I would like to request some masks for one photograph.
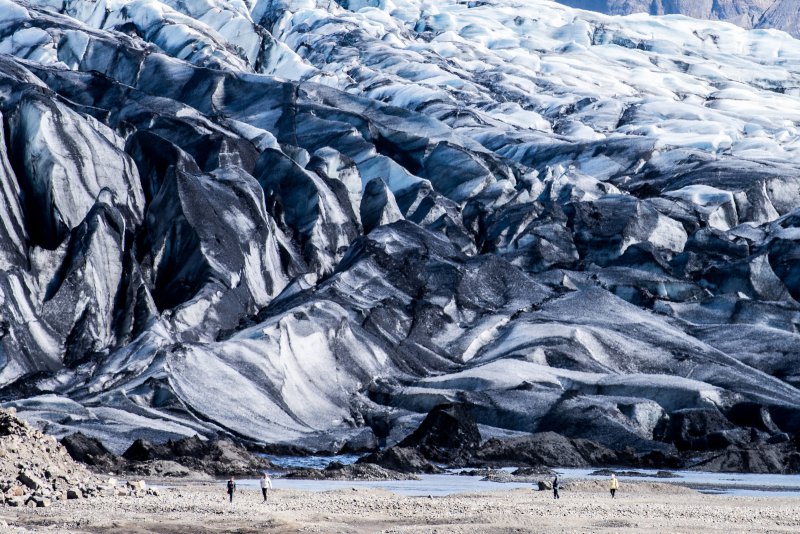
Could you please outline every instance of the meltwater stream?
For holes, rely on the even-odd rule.
[[[493,491],[501,491],[519,488],[533,488],[531,483],[502,483],[482,481],[480,477],[475,477],[452,474],[442,474],[440,475],[418,475],[419,480],[383,481],[352,481],[277,479],[273,478],[273,486],[277,489],[293,489],[309,491],[327,491],[354,488],[380,488],[405,496],[428,496],[437,497],[460,493],[471,493]],[[255,479],[245,479],[236,482],[241,488],[257,488],[259,481]]]
[[[656,470],[623,468],[619,470],[639,473],[644,476],[620,476],[621,493],[625,491],[625,481],[639,481],[678,484],[690,487],[704,493],[741,496],[782,497],[800,497],[800,475],[741,474],[675,470],[671,472],[675,478],[655,478]],[[458,469],[448,474],[430,475],[419,475],[419,480],[395,481],[347,481],[301,480],[274,478],[273,483],[276,488],[296,489],[310,491],[327,491],[357,487],[382,488],[404,496],[443,496],[456,493],[470,493],[492,491],[502,491],[519,488],[535,488],[532,483],[507,483],[486,481],[477,476],[458,475]],[[349,464],[355,462],[359,456],[351,455],[297,457],[267,457],[276,465],[283,467],[304,467],[323,468],[333,461]],[[556,468],[563,483],[573,479],[606,479],[607,475],[591,475],[596,469]],[[245,479],[238,482],[243,487],[257,487],[258,481],[254,479]]]

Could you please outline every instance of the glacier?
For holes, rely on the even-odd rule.
[[[728,414],[751,402],[766,407],[780,434],[800,432],[800,42],[777,30],[752,30],[679,16],[610,16],[572,9],[547,0],[458,2],[415,0],[202,0],[0,0],[0,401],[59,437],[80,429],[120,453],[134,440],[225,434],[250,443],[289,443],[320,451],[371,450],[385,437],[397,443],[438,403],[464,402],[488,436],[548,431],[644,451],[674,447],[658,430],[688,410]]]

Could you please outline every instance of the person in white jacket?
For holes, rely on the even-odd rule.
[[[272,483],[270,478],[268,474],[264,472],[260,480],[260,485],[263,497],[263,502],[266,503],[268,499],[268,493],[272,488]]]

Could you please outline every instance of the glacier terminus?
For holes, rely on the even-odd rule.
[[[620,17],[574,9],[549,0],[0,0],[0,401],[56,437],[81,431],[121,454],[134,439],[229,436],[248,444],[289,444],[313,451],[367,450],[401,441],[438,405],[454,402],[467,408],[485,437],[511,438],[549,432],[639,454],[789,445],[800,428],[800,41],[777,29],[745,29],[723,22],[642,14]]]

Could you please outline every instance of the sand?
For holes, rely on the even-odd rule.
[[[126,498],[103,497],[98,499],[55,502],[50,508],[32,509],[0,508],[0,515],[8,526],[0,526],[0,532],[118,533],[206,533],[233,532],[408,533],[616,532],[670,532],[674,533],[719,532],[800,532],[800,499],[783,497],[741,497],[700,494],[685,488],[652,483],[625,483],[614,501],[599,483],[575,484],[573,488],[562,490],[562,499],[554,501],[550,492],[519,489],[433,498],[400,496],[384,490],[364,488],[317,492],[275,489],[268,504],[262,504],[260,491],[249,489],[238,492],[232,505],[228,503],[222,485],[197,482],[162,490],[158,497]]]

